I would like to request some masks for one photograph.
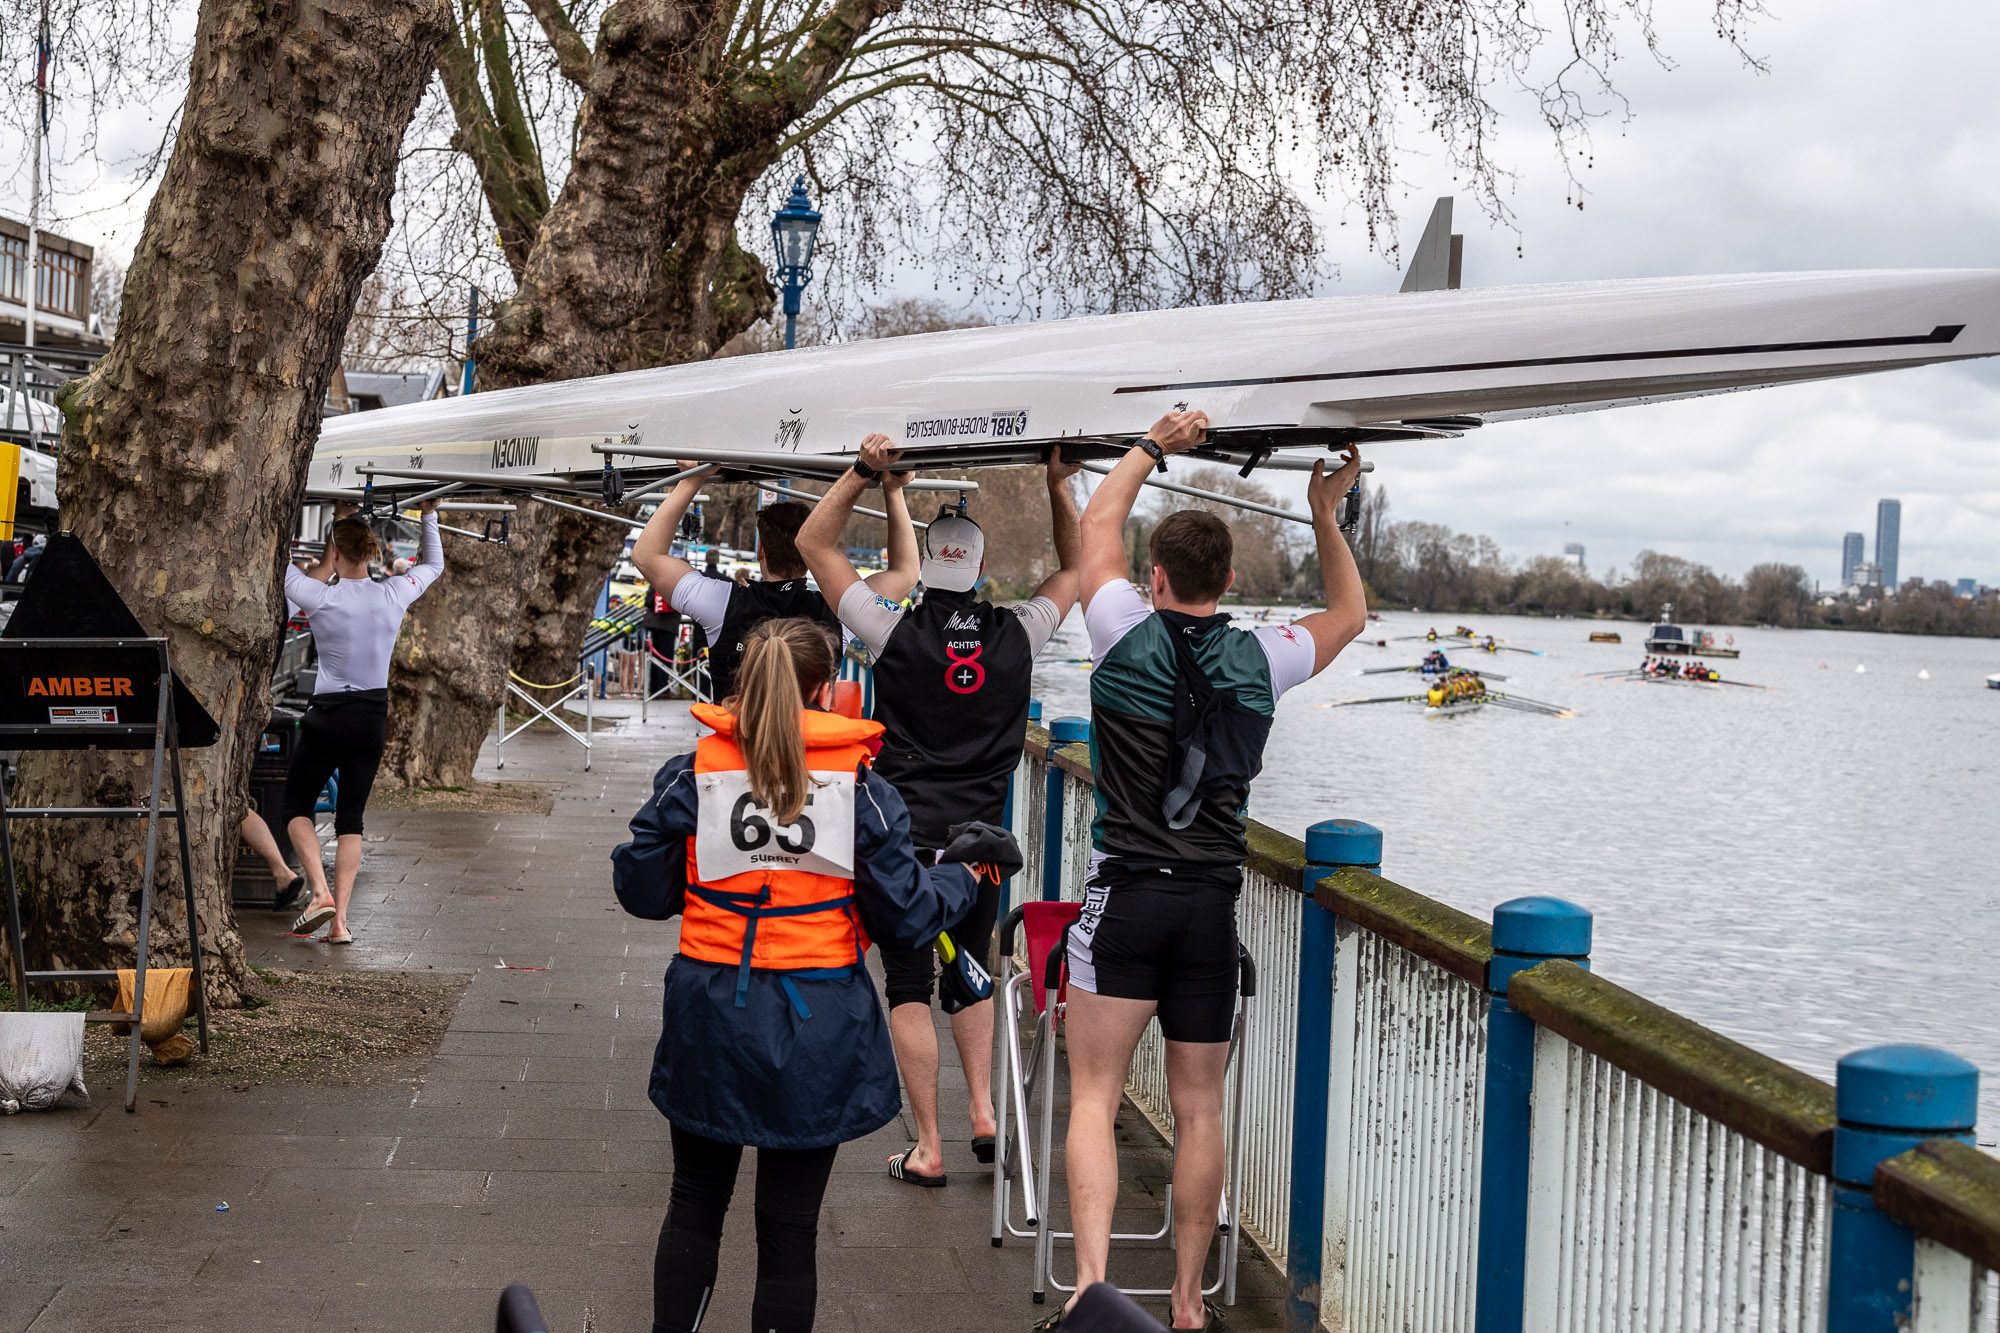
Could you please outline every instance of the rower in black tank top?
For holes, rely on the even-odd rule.
[[[839,622],[820,595],[807,584],[807,570],[795,540],[809,511],[804,504],[791,501],[768,505],[757,514],[759,580],[741,584],[699,571],[674,552],[680,524],[710,468],[684,478],[660,503],[633,548],[632,559],[655,593],[666,597],[673,610],[699,624],[709,643],[710,699],[719,702],[733,695],[746,638],[756,626],[774,618],[801,617],[825,625],[838,641]],[[700,466],[683,462],[683,470]]]
[[[887,728],[874,769],[897,789],[909,811],[912,839],[919,848],[943,846],[953,825],[971,820],[1000,823],[1025,737],[1033,657],[1057,630],[1075,598],[1076,511],[1067,480],[1077,470],[1052,456],[1047,475],[1053,540],[1060,566],[1025,604],[1002,608],[975,595],[984,574],[984,534],[961,507],[945,506],[918,537],[909,518],[891,440],[875,434],[862,442],[856,467],[832,486],[798,536],[798,548],[842,623],[875,658],[874,718]],[[885,995],[918,1143],[891,1160],[890,1175],[903,1182],[930,1187],[946,1184],[938,1101],[938,1036],[927,1009],[939,989],[965,1080],[972,1152],[982,1163],[994,1160],[996,1126],[989,1075],[993,1009],[985,964],[1003,894],[998,875],[982,875],[973,909],[951,926],[942,986],[934,950],[881,948]],[[886,567],[863,578],[847,558],[843,527],[865,485],[880,479],[889,523]]]
[[[807,618],[823,624],[838,640],[840,624],[822,596],[802,576],[774,582],[760,581],[731,586],[727,608],[718,633],[711,641],[709,660],[714,699],[720,701],[733,695],[746,639],[755,626],[774,618]]]
[[[902,616],[875,663],[875,718],[887,728],[875,770],[895,786],[909,808],[913,841],[920,847],[943,847],[949,826],[971,820],[999,823],[1005,807],[1008,781],[1019,761],[1030,700],[1033,655],[1027,631],[1015,614],[965,592],[927,590],[921,603]]]

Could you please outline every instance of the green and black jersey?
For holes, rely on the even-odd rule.
[[[1095,593],[1087,617],[1097,664],[1092,674],[1092,753],[1096,806],[1092,843],[1099,853],[1143,864],[1194,867],[1240,866],[1248,851],[1244,824],[1249,778],[1254,777],[1277,698],[1312,674],[1314,654],[1310,636],[1290,626],[1266,626],[1250,632],[1229,627],[1225,618],[1201,621],[1152,612],[1130,585],[1118,580]],[[1183,770],[1174,735],[1178,668],[1175,633],[1183,632],[1202,675],[1230,705],[1215,726],[1230,733],[1214,747],[1239,753],[1232,780],[1219,789],[1205,791],[1182,828],[1167,816],[1168,795]]]

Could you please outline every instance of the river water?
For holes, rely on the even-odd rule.
[[[1551,893],[1595,913],[1594,970],[1621,985],[1829,1081],[1839,1055],[1880,1042],[1920,1042],[1949,1048],[1982,1067],[1981,1141],[2000,1140],[2000,870],[1991,821],[2000,805],[2000,693],[1983,685],[2000,666],[2000,641],[1730,628],[1742,659],[1713,663],[1725,677],[1769,686],[1768,690],[1645,685],[1582,677],[1638,664],[1646,626],[1514,617],[1426,618],[1390,614],[1323,674],[1283,699],[1251,805],[1253,817],[1298,837],[1316,819],[1361,818],[1384,829],[1386,876],[1482,918],[1510,897]],[[1455,662],[1509,675],[1497,688],[1576,709],[1575,718],[1549,718],[1488,707],[1454,717],[1429,718],[1415,705],[1315,708],[1335,699],[1414,692],[1418,676],[1357,676],[1361,668],[1419,661],[1428,644],[1372,640],[1462,624],[1547,654],[1448,652]],[[1088,656],[1080,616],[1072,616],[1035,672],[1045,717],[1088,714],[1088,670],[1053,659]],[[1621,631],[1622,646],[1589,644],[1592,629]]]

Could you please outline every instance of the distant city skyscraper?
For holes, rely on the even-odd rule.
[[[1843,540],[1840,583],[1842,587],[1853,586],[1855,582],[1854,573],[1855,567],[1865,560],[1865,538],[1862,532],[1848,532]]]
[[[1977,579],[1971,578],[1959,578],[1956,583],[1955,591],[1957,596],[1961,598],[1971,598],[1977,595],[1978,587]]]
[[[1900,499],[1885,499],[1878,501],[1876,532],[1875,563],[1881,569],[1881,586],[1887,591],[1893,593],[1899,585],[1898,567],[1900,517]]]
[[[1565,542],[1563,556],[1565,562],[1573,564],[1580,572],[1585,566],[1585,548],[1583,544],[1574,542]]]

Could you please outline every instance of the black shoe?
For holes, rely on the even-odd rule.
[[[308,882],[303,875],[295,875],[289,884],[278,890],[272,904],[272,911],[277,912],[290,911],[303,904],[308,888]]]

